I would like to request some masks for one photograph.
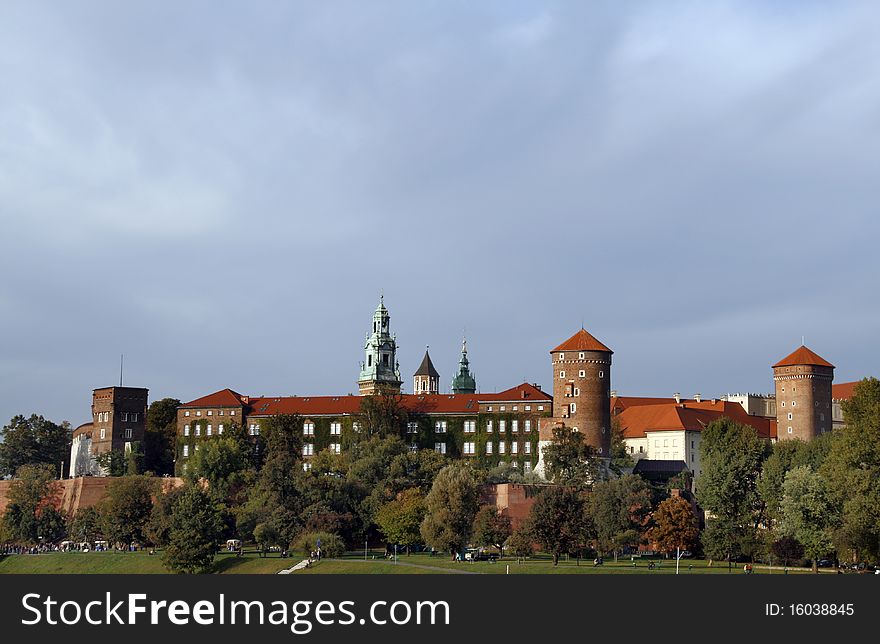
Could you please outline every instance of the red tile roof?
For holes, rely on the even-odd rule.
[[[672,397],[650,397],[616,396],[611,399],[611,406],[612,414],[618,413],[632,406],[637,406],[663,404],[674,404],[676,400]],[[680,402],[687,403],[696,402],[692,399],[680,398]]]
[[[832,399],[837,400],[848,400],[852,398],[854,392],[855,386],[861,382],[859,381],[855,381],[853,382],[841,383],[832,385]]]
[[[582,328],[567,340],[549,352],[552,353],[563,351],[596,351],[610,353],[614,352],[598,340],[584,329]]]
[[[805,346],[802,346],[772,366],[775,368],[778,367],[787,366],[804,365],[830,367],[835,368],[832,364],[822,358]]]
[[[722,417],[727,417],[737,422],[753,426],[761,437],[770,438],[772,431],[768,419],[747,414],[740,404],[726,401],[714,401],[690,402],[679,404],[671,403],[634,406],[627,408],[617,416],[626,439],[644,437],[648,431],[700,431],[711,422]]]
[[[239,407],[245,404],[242,396],[233,390],[227,388],[186,403],[182,404],[181,407]]]

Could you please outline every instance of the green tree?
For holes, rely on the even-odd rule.
[[[472,467],[465,463],[453,463],[443,468],[437,476],[426,498],[426,515],[420,527],[421,534],[426,544],[438,550],[459,553],[465,548],[471,537],[474,519],[479,507],[479,484]]]
[[[792,537],[802,544],[806,555],[813,560],[813,570],[818,573],[817,560],[831,553],[834,549],[832,534],[838,523],[838,517],[835,506],[831,501],[824,478],[805,465],[793,469],[786,475],[784,485],[784,494],[781,506],[782,515],[781,530],[784,535]]]
[[[173,475],[176,445],[177,425],[177,409],[181,404],[180,400],[173,398],[165,398],[151,402],[147,412],[144,440],[144,470],[158,476]]]
[[[97,510],[93,507],[80,507],[69,523],[68,533],[70,539],[78,543],[86,543],[91,544],[102,536],[100,525],[100,516]]]
[[[171,572],[192,574],[207,572],[211,569],[223,526],[221,511],[214,499],[198,485],[187,485],[175,500],[171,520],[168,542],[162,556],[163,563]]]
[[[782,560],[785,566],[788,566],[791,561],[795,561],[804,557],[804,546],[793,537],[789,536],[784,536],[772,543],[771,547],[771,551],[778,559]]]
[[[424,519],[426,510],[425,499],[419,488],[411,488],[398,493],[396,498],[382,505],[376,515],[376,521],[389,544],[405,545],[408,551],[411,546],[421,542],[420,525]]]
[[[301,551],[305,556],[309,556],[313,552],[317,552],[320,547],[321,558],[333,558],[340,557],[345,551],[345,545],[342,539],[336,534],[323,532],[309,533],[300,536],[296,541],[295,548]]]
[[[653,526],[648,532],[647,537],[656,550],[666,553],[674,553],[678,549],[683,550],[689,550],[695,547],[699,540],[699,523],[690,503],[681,497],[670,497],[659,504],[653,515]]]
[[[770,450],[769,442],[759,436],[753,427],[735,422],[725,416],[707,425],[702,434],[701,447],[702,474],[696,482],[698,500],[703,507],[711,513],[712,517],[708,522],[703,541],[705,547],[717,557],[723,550],[728,560],[742,552],[747,543],[753,542],[763,519],[763,503],[757,491],[757,482],[762,465]],[[719,534],[723,529],[727,534]]]
[[[616,560],[623,548],[638,545],[641,541],[644,528],[652,509],[652,491],[650,485],[639,476],[630,474],[618,478],[594,484],[589,504],[589,510],[596,536],[598,549],[603,552],[612,552]]]
[[[250,477],[251,465],[247,454],[243,449],[241,443],[232,438],[218,437],[202,442],[198,451],[190,458],[186,476],[190,481],[207,480],[210,492],[219,500],[233,502],[243,490],[242,489]]]
[[[611,425],[611,446],[610,450],[611,460],[610,467],[612,471],[619,475],[626,469],[631,469],[635,464],[627,449],[625,442],[623,429],[618,418],[613,418]]]
[[[355,422],[359,423],[361,437],[368,438],[376,436],[380,437],[393,436],[403,437],[409,415],[403,404],[403,398],[400,394],[388,393],[380,393],[361,397],[360,410]]]
[[[95,460],[97,464],[107,476],[114,477],[121,477],[129,474],[129,463],[126,455],[123,450],[113,449],[96,456]]]
[[[41,535],[40,515],[45,508],[59,505],[61,489],[54,476],[54,466],[45,464],[23,464],[17,471],[17,478],[10,483],[8,494],[8,505],[4,515],[5,531],[11,540],[25,544],[39,544]]]
[[[69,462],[71,431],[68,423],[57,424],[37,415],[32,415],[28,418],[22,415],[17,415],[11,419],[9,423],[0,430],[0,478],[12,476],[24,465],[49,464],[53,469],[53,476],[64,470],[63,464]]]
[[[543,456],[545,467],[545,473],[548,479],[558,484],[571,486],[588,487],[600,479],[602,471],[599,455],[593,447],[585,442],[583,434],[566,426],[554,427],[552,443],[543,449]]]
[[[512,527],[510,518],[507,514],[499,513],[495,506],[485,505],[480,508],[475,517],[473,529],[473,539],[475,544],[481,546],[493,546],[499,549],[502,558],[505,544],[512,534]]]
[[[559,557],[563,554],[579,551],[586,547],[593,536],[593,531],[590,523],[586,499],[584,493],[575,489],[558,486],[548,487],[540,493],[531,509],[526,526],[527,534],[547,552],[553,556],[554,566],[558,564]]]
[[[817,472],[830,452],[832,433],[825,433],[807,442],[797,439],[790,439],[779,441],[773,446],[772,451],[762,466],[762,470],[757,482],[757,490],[761,499],[765,505],[765,514],[772,525],[781,520],[781,504],[783,496],[783,486],[786,473],[795,467],[807,465]]]
[[[512,533],[506,542],[506,546],[509,552],[513,554],[518,560],[523,558],[530,557],[533,553],[533,540],[531,535],[527,529],[520,528]]]
[[[840,525],[835,534],[835,540],[840,551],[847,553],[853,561],[875,561],[880,559],[880,381],[874,378],[868,378],[856,385],[852,398],[842,404],[846,426],[834,431],[830,453],[820,471],[827,484],[830,497],[835,506],[842,509]]]
[[[41,544],[57,544],[63,540],[67,535],[67,522],[65,514],[52,505],[46,505],[39,509],[38,520],[38,537]]]
[[[144,533],[148,542],[154,546],[163,547],[169,543],[174,507],[184,488],[173,488],[169,487],[155,496],[149,519],[144,528]]]
[[[134,542],[143,543],[145,539],[145,529],[152,510],[152,496],[157,490],[156,480],[146,476],[128,476],[112,480],[108,485],[105,499],[100,504],[101,523],[102,531],[107,539],[114,544],[128,544]]]

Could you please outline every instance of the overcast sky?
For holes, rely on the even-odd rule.
[[[381,289],[392,317],[406,389],[427,345],[448,391],[465,328],[480,390],[504,389],[526,380],[550,386],[549,350],[583,326],[615,350],[612,386],[624,395],[658,395],[772,390],[771,364],[805,342],[837,366],[837,382],[880,373],[878,211],[880,188],[880,5],[874,2],[374,2],[26,2],[0,3],[0,420],[33,412],[78,424],[89,419],[91,389],[118,383],[119,355],[125,353],[127,385],[149,387],[151,400],[167,396],[189,400],[227,386],[247,395],[355,393],[364,340]]]

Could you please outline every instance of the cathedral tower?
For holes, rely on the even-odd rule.
[[[467,354],[467,349],[466,340],[463,340],[458,374],[453,378],[452,385],[452,394],[472,394],[476,393],[476,382],[474,377],[471,373],[469,367],[469,362]]]
[[[420,366],[415,373],[413,379],[413,394],[437,394],[439,391],[439,374],[436,370],[430,358],[427,348],[425,354]]]
[[[365,346],[365,360],[361,364],[361,369],[358,383],[360,395],[370,395],[382,392],[387,393],[399,393],[402,382],[400,378],[399,366],[396,356],[396,337],[390,333],[390,316],[384,304],[383,295],[373,317],[371,334],[367,335]]]
[[[834,366],[806,347],[802,346],[792,353],[773,365],[779,440],[797,438],[807,441],[832,429],[832,385]]]

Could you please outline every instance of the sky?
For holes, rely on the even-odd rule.
[[[836,366],[836,382],[880,374],[878,177],[880,173],[880,5],[872,2],[358,2],[55,2],[7,0],[0,10],[0,424],[20,412],[78,424],[89,419],[92,388],[118,384],[120,355],[125,354],[125,385],[149,387],[151,401],[168,396],[187,401],[225,387],[250,395],[336,395],[355,392],[364,339],[381,292],[389,309],[406,390],[427,346],[448,392],[464,334],[480,391],[496,391],[527,381],[551,387],[549,351],[583,326],[615,351],[611,386],[623,396],[772,391],[772,364],[805,342]]]

